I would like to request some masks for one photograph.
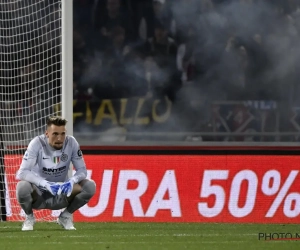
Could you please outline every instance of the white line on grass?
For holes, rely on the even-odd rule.
[[[152,242],[142,241],[116,241],[99,241],[95,242],[87,241],[73,241],[68,243],[69,244],[77,244],[75,245],[82,244],[86,244],[90,245],[97,244],[130,244],[128,245],[137,244],[145,244],[149,245],[153,244],[160,245],[170,244],[174,244],[174,242],[156,242],[150,241]],[[244,243],[247,241],[201,241],[201,244],[225,244],[240,243]],[[56,244],[62,244],[62,242],[56,242],[48,241],[50,242],[45,242],[42,244],[47,244],[51,245],[51,244],[55,245]],[[176,241],[176,243],[183,243],[190,244],[188,243],[193,243],[195,242],[180,241]]]
[[[257,234],[250,233],[240,234],[227,234],[229,233],[223,234],[172,234],[112,234],[114,235],[108,234],[102,234],[104,233],[100,234],[104,237],[173,237],[205,237],[219,237],[232,236],[236,237],[253,236],[257,236]],[[29,234],[32,232],[25,232],[24,234],[12,235],[13,234],[5,235],[1,235],[0,238],[18,238],[22,237],[27,238],[37,238],[44,237],[44,236]],[[96,235],[57,235],[54,237],[59,238],[97,238],[100,236]],[[51,232],[48,233],[51,234]]]

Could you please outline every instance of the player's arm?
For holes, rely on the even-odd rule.
[[[74,138],[74,147],[73,147],[71,160],[76,172],[72,178],[75,182],[76,183],[77,183],[87,178],[87,172],[86,165],[83,158],[82,152],[80,149],[80,147],[77,141]]]
[[[40,147],[41,147],[40,143],[37,138],[34,138],[30,143],[23,157],[21,165],[16,175],[16,179],[19,180],[27,181],[49,192],[53,195],[56,195],[60,187],[61,186],[57,183],[52,183],[47,181],[32,171],[32,168],[36,165]]]
[[[39,143],[35,137],[30,143],[23,157],[22,162],[18,171],[17,170],[16,179],[18,180],[22,180],[27,181],[38,186],[40,182],[44,180],[44,179],[32,171],[32,169],[35,165],[37,163],[37,159],[39,152],[39,147]]]
[[[81,151],[78,143],[74,137],[69,137],[73,139],[72,144],[72,150],[71,161],[75,169],[76,173],[70,179],[60,186],[60,188],[58,192],[58,194],[66,194],[68,198],[71,194],[73,189],[73,185],[80,182],[85,179],[86,179],[87,175],[87,172],[85,163],[83,159],[82,153]]]

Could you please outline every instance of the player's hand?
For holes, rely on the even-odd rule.
[[[52,194],[54,196],[56,196],[58,191],[59,191],[60,185],[60,184],[53,182],[49,182],[45,180],[42,180],[39,184],[40,188],[41,187]]]
[[[70,179],[69,181],[65,182],[62,184],[61,184],[59,189],[57,193],[58,195],[62,194],[66,194],[68,198],[71,194],[73,189],[74,181],[75,180]]]

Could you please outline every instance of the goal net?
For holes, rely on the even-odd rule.
[[[61,97],[61,1],[55,0],[0,0],[0,77],[0,182],[1,220],[17,221],[24,220],[24,213],[17,202],[15,192],[16,182],[15,175],[20,165],[24,153],[30,140],[40,134],[44,133],[47,116],[60,113],[59,109]],[[34,210],[36,219],[49,221],[54,219],[58,211]]]

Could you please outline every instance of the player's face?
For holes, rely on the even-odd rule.
[[[48,127],[45,133],[48,139],[48,141],[49,145],[53,147],[54,149],[59,150],[62,148],[66,135],[66,130],[65,126],[57,126],[52,124],[52,125]]]

